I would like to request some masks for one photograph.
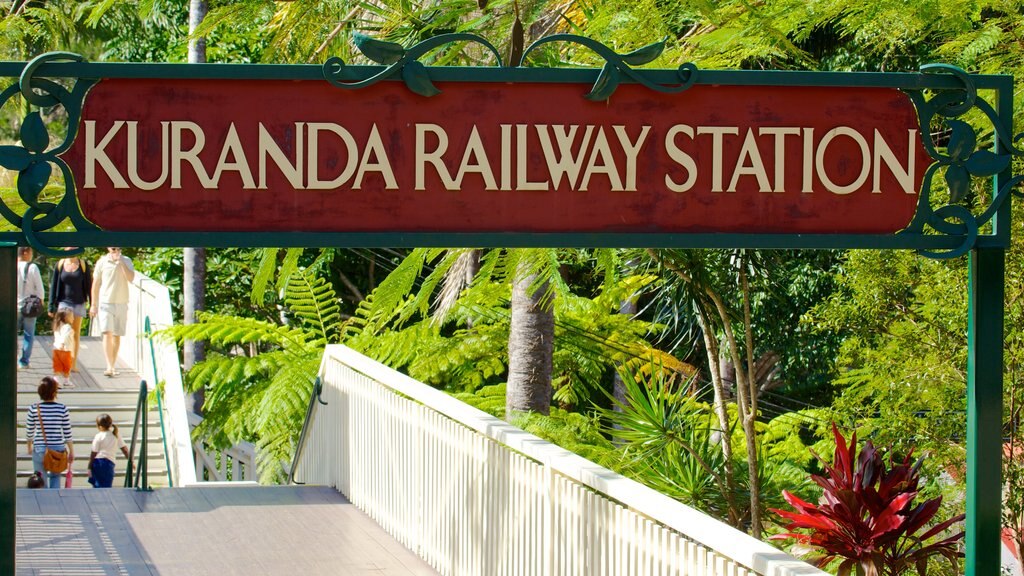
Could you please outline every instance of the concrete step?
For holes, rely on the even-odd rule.
[[[72,434],[77,437],[80,434],[88,435],[89,439],[95,436],[97,431],[95,418],[88,414],[81,415],[72,413],[71,420]],[[118,425],[118,432],[126,443],[131,436],[131,430],[133,429],[135,422],[130,420],[126,421],[118,421],[116,417],[113,422]],[[146,422],[145,428],[150,431],[150,435],[152,438],[155,429],[158,436],[160,435],[160,420],[151,419]],[[22,435],[25,428],[25,419],[24,417],[17,420],[17,434]],[[110,417],[114,418],[113,413]]]
[[[86,404],[105,403],[112,403],[136,406],[138,400],[138,396],[135,392],[130,394],[122,392],[96,391],[88,390],[80,392],[63,392],[58,396],[57,401],[65,404],[74,403]],[[37,394],[18,393],[17,403],[19,407],[26,407],[41,401]]]
[[[137,407],[135,403],[119,403],[115,402],[93,403],[88,404],[82,403],[70,402],[66,401],[61,402],[66,405],[70,412],[80,411],[96,413],[107,411],[128,411],[134,413]],[[18,405],[17,410],[22,413],[27,412],[31,404],[27,405]],[[155,413],[155,409],[151,407],[150,411]]]
[[[147,458],[149,482],[155,486],[168,486],[167,473],[167,465],[162,453],[151,453],[149,458]],[[79,455],[72,464],[73,482],[76,487],[89,487],[86,480],[87,474],[88,456]],[[33,466],[30,454],[18,454],[16,474],[19,486],[24,486],[27,480],[33,473]],[[116,478],[123,478],[126,468],[126,462],[125,458],[119,458],[116,464],[115,474]],[[114,485],[119,485],[116,479]],[[136,457],[136,465],[139,461]]]
[[[150,465],[147,476],[148,482],[150,486],[157,487],[168,486],[167,473],[163,466],[157,468]],[[76,466],[73,467],[72,488],[82,488],[91,489],[84,467],[80,469]],[[123,487],[125,474],[126,470],[123,462],[119,461],[115,470],[114,487]],[[31,470],[23,472],[19,470],[17,484],[19,488],[27,486],[27,480],[32,474]],[[62,478],[61,487],[65,486]]]
[[[164,443],[151,441],[146,448],[146,454],[151,458],[158,458],[163,459],[164,455]],[[79,459],[88,458],[92,447],[88,442],[75,442],[75,457]],[[28,462],[32,462],[32,456],[25,448],[24,444],[20,443],[17,453],[17,460],[19,469],[23,461]],[[140,446],[135,446],[135,455],[138,456]]]
[[[91,423],[75,425],[74,422],[71,427],[71,434],[73,439],[75,439],[75,445],[84,444],[88,445],[92,443],[92,439],[96,436],[96,424]],[[160,423],[146,426],[146,434],[151,442],[159,442],[163,436],[160,430]],[[25,438],[25,426],[17,426],[17,445],[22,446],[27,442]],[[131,444],[131,428],[121,428],[121,438],[125,440],[125,444]],[[142,441],[141,436],[139,436],[138,442]]]
[[[97,431],[95,423],[96,416],[102,413],[108,413],[119,427],[122,437],[129,445],[137,409],[138,391],[83,390],[65,389],[59,394],[59,401],[68,406],[71,417],[73,442],[77,458],[73,464],[73,488],[91,488],[87,481],[86,470],[92,439]],[[149,483],[154,486],[166,486],[168,481],[159,416],[154,403],[150,405],[147,429],[148,436],[147,455]],[[25,413],[32,404],[39,402],[38,394],[33,391],[18,391],[18,418],[17,476],[21,487],[32,474],[32,456],[26,452],[24,434]],[[119,458],[114,486],[122,486],[125,470],[125,461]],[[137,460],[141,446],[136,445],[135,456]]]
[[[152,476],[159,476],[166,477],[167,470],[163,460],[149,460],[149,474]],[[72,465],[73,475],[80,475],[85,476],[87,467],[88,459],[76,459]],[[27,468],[18,467],[17,474],[17,478],[28,478],[34,472],[30,464]],[[125,468],[125,459],[119,459],[116,465],[116,475],[123,475]]]

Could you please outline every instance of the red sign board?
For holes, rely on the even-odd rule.
[[[697,85],[680,94],[661,94],[636,85],[621,85],[607,103],[584,100],[585,85],[568,83],[438,82],[442,94],[424,99],[395,81],[349,92],[318,81],[106,79],[93,88],[86,100],[76,143],[64,156],[73,170],[84,216],[109,231],[400,232],[893,233],[907,226],[914,215],[923,174],[930,160],[921,144],[917,116],[909,98],[896,89]]]

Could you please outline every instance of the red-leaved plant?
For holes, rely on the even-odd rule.
[[[930,522],[939,509],[941,496],[915,506],[913,501],[918,494],[921,459],[911,464],[911,454],[898,463],[890,453],[887,467],[881,453],[869,441],[856,453],[857,440],[855,432],[848,445],[837,427],[833,425],[836,447],[832,466],[814,453],[825,469],[825,476],[812,475],[812,479],[825,490],[818,505],[811,504],[784,490],[782,495],[796,511],[772,510],[789,522],[785,527],[788,533],[772,536],[773,539],[793,539],[815,550],[808,560],[818,567],[824,567],[834,560],[842,558],[837,575],[896,576],[916,567],[919,574],[925,575],[929,558],[941,554],[952,563],[955,572],[961,554],[956,543],[963,538],[963,531],[930,544],[926,542],[965,518],[960,515],[935,525],[920,535],[916,533]],[[808,529],[809,533],[793,532],[800,529]]]

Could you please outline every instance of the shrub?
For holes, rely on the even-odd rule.
[[[918,536],[917,532],[932,520],[939,509],[942,498],[938,497],[915,505],[914,500],[919,493],[921,458],[911,464],[911,454],[899,462],[890,454],[887,460],[868,440],[857,454],[855,432],[849,444],[833,424],[836,446],[832,466],[815,454],[824,467],[825,475],[811,477],[823,489],[823,495],[818,505],[806,502],[785,490],[782,495],[796,511],[772,510],[788,522],[785,526],[788,533],[777,535],[772,539],[794,539],[803,545],[815,549],[809,561],[821,568],[838,559],[842,559],[837,574],[843,576],[853,573],[866,576],[896,576],[915,567],[920,575],[925,575],[929,559],[941,555],[950,561],[955,572],[961,554],[956,543],[965,535],[961,532],[929,544],[928,540],[939,535],[964,518],[962,514],[939,523]],[[793,532],[801,529],[810,533]]]

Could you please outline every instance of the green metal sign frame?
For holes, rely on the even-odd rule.
[[[449,33],[407,48],[357,35],[356,43],[362,52],[381,66],[349,66],[336,57],[317,65],[272,65],[87,63],[72,53],[49,53],[28,62],[0,62],[0,76],[16,80],[0,93],[0,107],[20,95],[31,108],[21,127],[21,145],[0,146],[0,166],[18,173],[18,194],[27,208],[20,214],[0,201],[0,214],[16,231],[0,232],[0,269],[9,279],[0,288],[0,342],[15,348],[15,245],[29,245],[50,257],[76,253],[86,246],[125,246],[374,247],[378,246],[759,248],[764,249],[911,249],[932,258],[970,257],[968,403],[967,575],[997,576],[1000,564],[1001,424],[1004,259],[1010,238],[1010,197],[1023,177],[1013,175],[1011,158],[1024,155],[1015,145],[1012,111],[1013,78],[1005,75],[972,75],[947,65],[926,66],[918,73],[858,73],[700,70],[689,63],[672,70],[634,69],[660,55],[660,43],[623,55],[591,40],[573,35],[554,35],[528,48],[518,66],[503,67],[497,50],[480,36]],[[680,92],[696,85],[895,88],[907,93],[916,110],[925,148],[933,161],[925,173],[915,216],[909,227],[894,234],[805,234],[525,233],[115,232],[99,229],[81,214],[71,170],[60,156],[73,145],[89,89],[102,78],[159,79],[320,80],[344,90],[362,89],[380,82],[400,82],[424,98],[440,94],[434,82],[525,83],[579,83],[581,99],[607,100],[621,84],[638,84],[657,92]],[[554,69],[525,67],[524,62],[536,47],[553,42],[571,42],[587,47],[606,61],[602,69]],[[0,469],[15,470],[16,422],[16,378],[14,362],[2,363],[6,383],[0,397]],[[418,58],[446,43],[479,43],[496,57],[496,67],[425,67]],[[14,572],[15,475],[0,476],[0,573]],[[63,138],[54,147],[39,110],[63,108],[67,126]],[[971,178],[991,178],[994,186],[985,206],[972,212],[967,203]],[[55,169],[63,173],[64,196],[55,202],[39,199]],[[982,139],[991,146],[979,150],[976,130],[962,118],[985,123]],[[945,131],[941,146],[929,134],[937,128]],[[69,221],[74,231],[55,231]]]

